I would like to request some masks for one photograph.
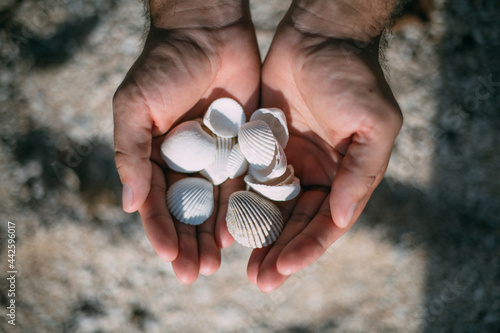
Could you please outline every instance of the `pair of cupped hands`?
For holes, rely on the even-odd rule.
[[[114,129],[116,165],[123,185],[123,209],[127,212],[139,211],[147,237],[157,254],[166,262],[170,262],[179,281],[186,284],[194,282],[199,274],[212,275],[221,266],[221,249],[230,246],[234,240],[227,230],[225,219],[229,194],[246,188],[242,178],[227,181],[214,189],[215,209],[209,220],[199,226],[186,225],[175,221],[167,209],[165,194],[170,184],[185,176],[169,170],[160,157],[160,144],[166,133],[180,122],[202,117],[211,101],[221,97],[230,97],[242,103],[247,116],[260,107],[278,107],[286,114],[290,135],[286,155],[302,185],[301,193],[293,201],[278,203],[286,223],[284,231],[275,243],[265,248],[253,250],[248,263],[247,273],[250,280],[266,293],[276,289],[290,276],[317,260],[329,247],[351,227],[361,213],[373,191],[384,175],[393,145],[402,123],[401,113],[386,82],[378,60],[378,43],[376,39],[358,48],[353,42],[302,31],[285,17],[278,28],[266,59],[261,65],[254,27],[248,14],[230,22],[206,28],[204,22],[175,29],[151,27],[142,53],[130,70],[114,96]]]

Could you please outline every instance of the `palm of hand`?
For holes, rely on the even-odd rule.
[[[202,117],[209,103],[216,98],[229,96],[241,102],[246,110],[256,109],[258,101],[258,90],[260,75],[260,61],[252,25],[237,24],[232,26],[210,31],[191,29],[184,31],[158,31],[149,38],[143,53],[131,69],[115,96],[114,102],[116,163],[123,183],[136,180],[136,187],[143,190],[137,197],[147,196],[143,204],[137,203],[148,238],[158,255],[167,261],[172,261],[174,270],[180,282],[189,283],[195,280],[199,273],[210,274],[216,271],[220,264],[220,248],[228,245],[233,241],[225,226],[225,213],[228,196],[235,190],[244,186],[241,182],[229,181],[220,186],[215,193],[216,207],[211,218],[200,226],[196,227],[173,222],[165,204],[166,183],[170,184],[179,178],[179,174],[168,171],[159,154],[159,146],[164,133],[181,121]],[[135,169],[127,171],[125,165],[134,165]],[[127,179],[127,173],[141,171]],[[128,142],[133,140],[136,146],[130,148]],[[131,155],[136,159],[131,162]]]
[[[272,291],[284,282],[289,275],[296,272],[317,260],[332,243],[349,229],[339,228],[337,220],[348,219],[345,226],[350,226],[356,220],[344,217],[344,211],[349,210],[349,196],[361,197],[353,215],[358,217],[370,195],[383,176],[392,145],[380,142],[380,147],[373,147],[372,142],[384,141],[380,132],[373,127],[387,120],[395,122],[380,127],[386,131],[387,127],[396,128],[388,140],[395,138],[400,126],[400,114],[377,63],[353,54],[348,54],[337,42],[318,38],[307,39],[283,26],[278,32],[264,65],[262,75],[262,106],[282,108],[288,116],[290,131],[290,140],[285,152],[303,186],[303,191],[297,199],[281,206],[288,221],[282,235],[270,248],[254,250],[249,262],[248,275],[251,281],[264,291]],[[301,42],[295,45],[289,41],[297,37]],[[368,170],[363,166],[370,163]]]

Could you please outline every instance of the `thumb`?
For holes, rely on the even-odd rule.
[[[123,186],[122,195],[122,200],[123,210],[130,213],[139,209],[144,202],[150,190],[151,183],[152,167],[150,159],[151,154],[152,128],[152,120],[149,113],[149,107],[144,103],[133,98],[132,94],[123,90],[118,90],[113,99],[114,137],[115,159],[116,166]]]
[[[341,228],[346,228],[360,215],[370,196],[383,177],[388,164],[393,144],[395,139],[395,135],[388,135],[387,132],[371,133],[358,133],[354,134],[352,141],[348,148],[347,152],[342,161],[333,181],[330,198],[330,202],[332,218],[336,225]]]

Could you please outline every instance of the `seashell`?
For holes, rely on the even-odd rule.
[[[227,226],[229,231],[236,241],[245,246],[255,248],[260,248],[271,244],[278,238],[284,227],[283,218],[281,212],[275,204],[255,193],[247,191],[239,191],[233,193],[229,198],[226,218]]]
[[[262,108],[255,111],[251,116],[250,121],[261,120],[267,123],[271,129],[275,137],[279,143],[285,149],[289,138],[289,133],[287,125],[286,117],[282,110],[275,108]]]
[[[248,163],[240,149],[239,144],[235,144],[228,158],[226,165],[226,171],[228,175],[231,179],[237,178],[246,172],[248,168]]]
[[[287,169],[287,161],[286,156],[283,149],[278,142],[276,144],[276,153],[272,161],[269,166],[264,169],[259,169],[254,167],[254,165],[250,165],[249,172],[257,181],[262,182],[266,182],[279,177],[283,175]]]
[[[214,133],[220,137],[229,138],[236,137],[241,126],[245,123],[246,119],[242,106],[236,101],[230,98],[219,98],[210,105],[203,119],[204,124]]]
[[[175,127],[167,134],[161,146],[161,155],[169,167],[174,171],[187,173],[200,171],[212,163],[216,154],[216,140],[208,133],[203,129],[199,121],[195,120],[191,120],[182,123]]]
[[[236,142],[236,138],[225,138],[216,136],[217,144],[217,148],[214,161],[208,166],[199,172],[204,176],[210,180],[215,186],[219,185],[225,181],[229,176],[229,174],[226,169],[227,162],[231,152]]]
[[[187,177],[176,182],[168,189],[166,199],[169,210],[174,217],[181,222],[192,225],[199,225],[208,219],[212,214],[214,207],[213,185],[208,181],[202,178]]]
[[[287,167],[286,171],[282,175],[278,177],[265,182],[260,182],[266,185],[277,186],[291,184],[293,181],[295,176],[293,167],[290,163]]]
[[[291,178],[291,182],[287,184],[275,185],[269,185],[260,183],[251,176],[253,175],[247,174],[244,179],[247,185],[255,191],[267,198],[274,201],[287,201],[292,199],[296,197],[300,192],[301,187],[300,184],[300,180],[296,177]]]
[[[259,170],[264,169],[270,165],[275,156],[277,147],[275,138],[270,127],[262,120],[258,120],[246,123],[241,126],[238,136],[238,140],[241,151],[247,160],[254,168]]]

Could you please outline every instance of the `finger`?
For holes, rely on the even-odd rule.
[[[146,235],[153,248],[160,258],[167,262],[174,260],[177,256],[178,252],[178,243],[177,234],[171,216],[168,211],[165,198],[166,189],[165,178],[162,171],[158,165],[152,164],[152,180],[150,192],[144,203],[139,209]]]
[[[257,279],[262,263],[266,257],[270,250],[274,248],[274,244],[273,246],[268,246],[264,248],[258,248],[253,250],[249,259],[247,267],[247,275],[249,279],[253,284],[257,285]],[[293,209],[294,205],[301,196],[300,195],[292,201],[286,202],[278,202],[276,203],[283,215],[283,220],[288,221]],[[277,242],[280,240],[278,238]]]
[[[199,251],[198,255],[199,255],[200,268],[199,269],[201,274],[206,275],[210,275],[216,272],[220,266],[221,262],[221,256],[220,249],[217,245],[215,238],[215,222],[217,214],[217,207],[214,202],[214,209],[211,217],[206,221],[197,227],[197,234]],[[214,199],[218,194],[218,188],[215,186],[214,193]]]
[[[178,280],[184,284],[189,284],[195,281],[198,277],[200,265],[199,266],[198,243],[196,226],[190,225],[180,222],[174,218],[174,223],[177,234],[178,242],[178,254],[176,259],[171,263]],[[186,177],[186,175],[181,173],[169,171],[166,174],[166,178],[167,186],[169,187],[176,182]]]
[[[218,195],[215,199],[215,204],[217,208],[217,215],[215,229],[215,238],[217,245],[221,248],[225,248],[231,245],[234,241],[234,239],[228,230],[226,222],[226,217],[228,205],[228,201],[231,194],[237,191],[244,190],[245,186],[242,177],[239,177],[235,179],[229,179],[219,186],[219,190]]]
[[[114,137],[115,160],[120,179],[123,185],[122,196],[122,201],[123,209],[127,212],[134,212],[143,204],[150,190],[151,180],[151,164],[149,159],[151,154],[151,135],[152,121],[149,115],[149,107],[143,103],[138,101],[137,92],[132,89],[119,89],[113,99]]]
[[[282,252],[287,246],[309,223],[317,213],[328,194],[323,191],[314,191],[305,191],[300,197],[296,203],[289,219],[283,232],[272,247],[263,260],[257,276],[257,286],[264,292],[271,292],[280,286],[288,278],[289,274],[283,274],[278,270],[277,261]]]
[[[271,249],[271,246],[266,246],[268,247],[254,249],[250,255],[247,267],[247,275],[251,283],[252,283],[257,286],[257,278],[261,264],[268,253]]]
[[[349,147],[345,156],[342,161],[332,184],[332,191],[330,199],[332,217],[336,225],[342,228],[345,228],[355,221],[363,209],[366,202],[377,185],[380,181],[387,167],[393,144],[397,133],[390,133],[390,129],[386,128],[382,125],[378,125],[377,129],[373,128],[365,132],[359,132],[354,134],[352,143]]]
[[[178,244],[179,250],[177,258],[171,263],[178,280],[184,284],[189,284],[193,282],[197,279],[199,272],[198,242],[196,232],[196,226],[190,225],[175,221],[175,225],[179,242]]]
[[[330,200],[326,196],[318,212],[307,226],[291,241],[285,247],[277,260],[277,269],[280,274],[289,275],[297,272],[314,262],[322,255],[333,242],[345,233],[349,229],[342,229],[335,225],[332,220],[330,210]]]

